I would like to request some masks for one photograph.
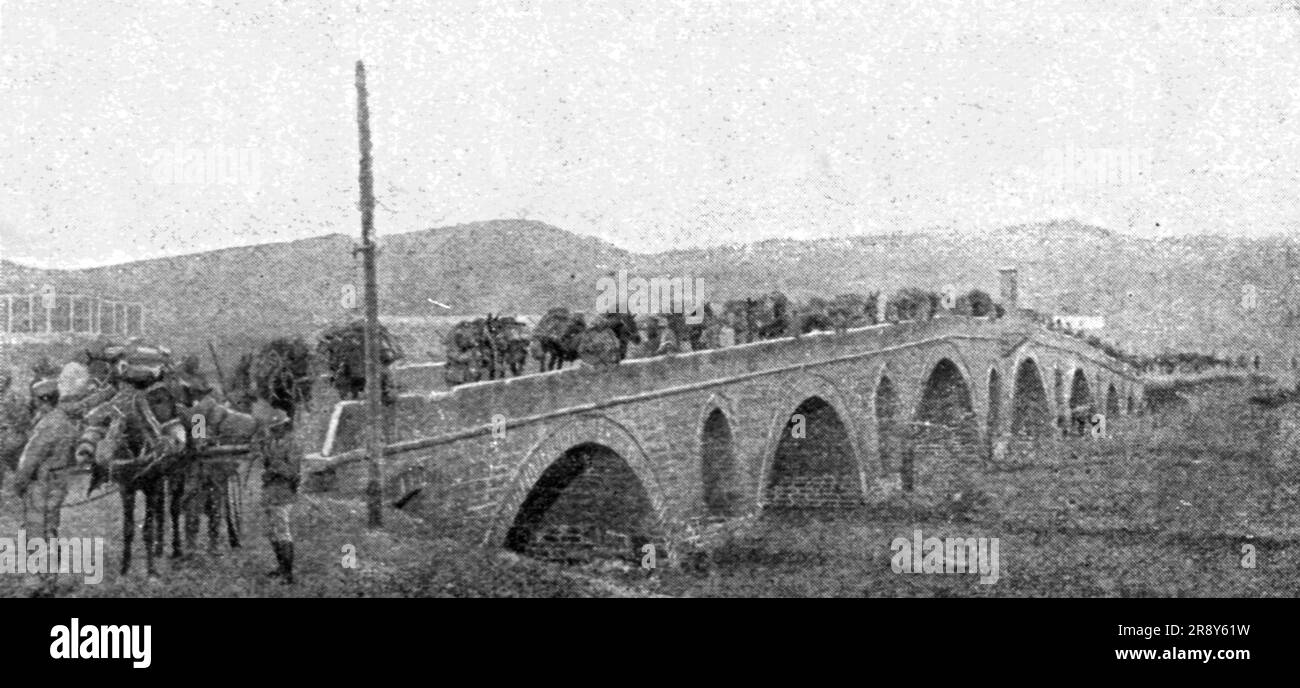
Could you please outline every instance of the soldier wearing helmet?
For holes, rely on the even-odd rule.
[[[24,527],[30,537],[57,538],[62,505],[67,492],[70,469],[75,466],[73,451],[78,434],[76,426],[59,406],[58,381],[51,379],[37,381],[31,388],[31,396],[39,417],[20,459],[14,482],[15,493],[24,500]]]
[[[278,567],[267,575],[290,585],[294,582],[293,572],[294,550],[291,529],[292,508],[297,497],[301,456],[294,440],[292,419],[284,411],[259,400],[254,406],[253,414],[258,424],[251,445],[253,460],[262,466],[262,497],[266,532],[276,556]]]

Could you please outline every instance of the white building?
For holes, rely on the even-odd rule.
[[[1097,315],[1059,314],[1053,316],[1054,322],[1057,327],[1077,332],[1092,331],[1098,331],[1104,328],[1105,324],[1104,317]]]

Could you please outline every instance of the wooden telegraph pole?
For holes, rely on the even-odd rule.
[[[376,268],[376,250],[373,237],[374,227],[374,200],[370,131],[364,63],[359,59],[356,63],[357,117],[359,130],[360,162],[359,182],[362,225],[362,244],[359,250],[363,253],[365,289],[365,327],[364,332],[366,408],[366,445],[369,464],[369,481],[366,489],[368,504],[368,525],[373,528],[382,527],[383,473],[382,389],[378,347],[378,302]]]

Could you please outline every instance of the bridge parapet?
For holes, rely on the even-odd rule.
[[[622,400],[680,393],[787,370],[809,368],[847,358],[870,356],[895,347],[914,346],[959,335],[988,339],[1027,334],[1032,330],[1026,322],[1011,319],[997,320],[950,316],[929,320],[870,326],[839,333],[823,332],[689,353],[628,360],[608,369],[583,366],[545,373],[462,385],[449,391],[402,398],[394,414],[389,441],[398,444],[436,437],[455,432],[479,434],[489,431],[495,416],[514,424],[550,414],[565,414],[616,404]],[[360,446],[360,432],[335,432],[340,439],[324,450],[334,455]],[[340,424],[358,428],[363,405],[358,402],[341,402],[348,407],[338,414]]]
[[[1036,345],[1061,349],[1092,362],[1131,382],[1140,383],[1142,379],[1141,375],[1131,366],[1124,362],[1114,358],[1093,346],[1073,336],[1039,327],[1035,335]]]
[[[963,339],[995,340],[1013,348],[1032,339],[1034,346],[1052,347],[1089,361],[1137,384],[1141,380],[1128,366],[1079,339],[1047,330],[1025,319],[946,316],[928,320],[877,325],[840,332],[822,332],[688,353],[622,361],[619,365],[603,369],[587,366],[459,386],[449,391],[401,397],[389,421],[390,452],[402,452],[489,433],[494,426],[505,427],[588,411],[627,402],[696,391],[754,377],[817,366],[942,340]],[[336,439],[323,448],[327,455],[354,454],[361,445],[362,403],[341,401],[330,435]]]

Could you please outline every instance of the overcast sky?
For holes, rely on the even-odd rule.
[[[782,237],[800,238],[944,227],[973,232],[1012,223],[1070,217],[1141,236],[1211,232],[1250,234],[1295,233],[1300,155],[1300,13],[1283,2],[1071,2],[715,0],[364,2],[249,0],[0,0],[0,257],[43,266],[73,267],[358,230],[354,60],[363,54],[370,73],[380,234],[506,217],[528,217],[640,251]],[[1092,181],[1062,177],[1068,157],[1102,149],[1124,152],[1131,165]]]

